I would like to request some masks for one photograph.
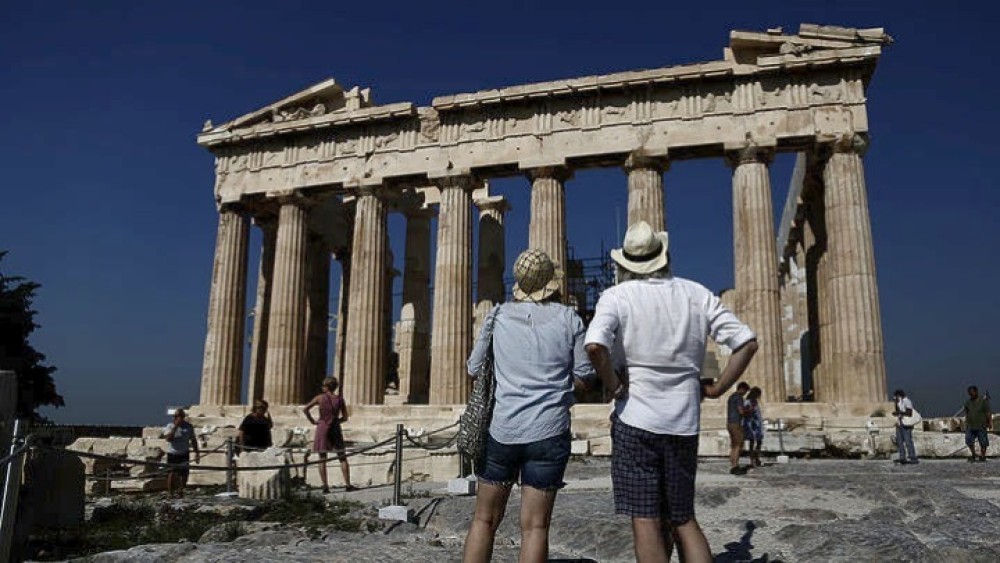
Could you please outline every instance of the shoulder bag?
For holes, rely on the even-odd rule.
[[[485,360],[480,371],[474,381],[473,388],[464,412],[459,420],[459,428],[456,440],[458,451],[479,465],[485,453],[485,447],[493,412],[496,385],[494,367],[493,334],[494,323],[500,308],[498,304],[487,328],[488,332],[489,344]]]

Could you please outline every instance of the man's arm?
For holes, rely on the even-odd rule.
[[[610,393],[615,394],[624,384],[619,378],[615,372],[611,364],[610,355],[607,348],[602,345],[594,343],[586,344],[586,351],[591,363],[595,369],[603,384],[605,389]]]
[[[198,442],[196,433],[194,428],[192,425],[191,430],[190,442],[195,455],[195,462],[200,464],[200,454]]]
[[[734,351],[719,378],[714,384],[703,384],[703,396],[710,398],[717,398],[721,396],[742,376],[758,349],[756,338],[748,341]]]
[[[173,440],[176,428],[176,426],[172,423],[167,426],[165,431],[161,434],[161,438],[163,438],[168,441]]]

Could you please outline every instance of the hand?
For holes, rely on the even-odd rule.
[[[724,392],[717,384],[713,383],[702,383],[702,398],[712,398],[712,399],[721,397]]]

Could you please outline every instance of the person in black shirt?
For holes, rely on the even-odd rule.
[[[268,411],[268,402],[263,400],[255,400],[251,414],[246,416],[239,427],[238,443],[244,451],[260,451],[272,446],[271,430],[274,425]]]

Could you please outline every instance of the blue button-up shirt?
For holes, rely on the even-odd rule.
[[[520,444],[546,439],[570,430],[569,408],[574,404],[573,377],[589,383],[596,379],[596,372],[587,357],[584,346],[585,327],[573,309],[558,303],[513,302],[496,307],[489,313],[478,336],[467,364],[470,375],[475,378],[486,359],[490,343],[489,326],[493,325],[493,345],[496,382],[495,404],[490,433],[499,443]]]

